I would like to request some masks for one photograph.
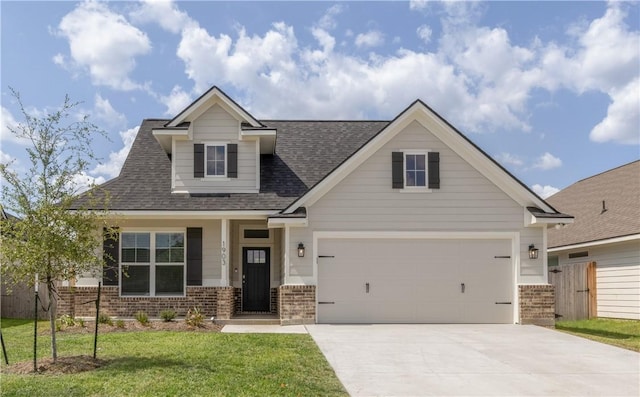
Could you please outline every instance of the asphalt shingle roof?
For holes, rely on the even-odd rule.
[[[265,126],[278,129],[275,155],[261,155],[261,186],[259,194],[239,193],[209,195],[203,194],[194,195],[171,192],[171,160],[151,133],[154,128],[162,128],[170,120],[146,119],[142,124],[119,176],[100,186],[96,192],[97,197],[107,190],[110,196],[109,210],[282,210],[307,191],[354,153],[387,125],[389,121],[261,121]],[[88,195],[79,197],[78,206],[85,205]]]
[[[640,233],[640,160],[628,164],[579,181],[550,197],[546,201],[560,211],[572,214],[575,218],[574,223],[560,229],[550,229],[548,235],[548,247],[558,247],[636,234]]]

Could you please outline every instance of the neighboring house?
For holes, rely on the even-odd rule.
[[[548,232],[549,257],[550,264],[559,265],[592,262],[596,262],[596,287],[597,317],[640,319],[640,160],[582,180],[548,198],[548,202],[561,211],[566,211],[575,216],[575,223],[552,230]]]
[[[416,101],[391,121],[295,121],[257,120],[215,86],[171,120],[144,119],[120,175],[100,187],[109,192],[115,224],[120,228],[120,240],[104,242],[112,266],[103,270],[103,309],[111,315],[130,316],[140,309],[153,316],[166,307],[182,312],[195,305],[219,319],[227,319],[239,313],[274,313],[282,323],[553,323],[553,288],[547,284],[546,234],[548,226],[572,222],[572,216],[561,214],[521,183],[421,101]],[[98,278],[79,278],[72,294],[62,290],[62,309],[88,316],[92,308],[73,304],[95,296]],[[540,251],[540,256],[531,260],[528,253]]]

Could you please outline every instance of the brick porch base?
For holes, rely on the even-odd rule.
[[[555,291],[553,285],[518,285],[519,295],[519,324],[531,324],[545,326],[554,326],[555,322]]]

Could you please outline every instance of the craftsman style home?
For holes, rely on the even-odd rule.
[[[95,294],[99,280],[104,284],[102,310],[113,316],[131,316],[140,309],[154,316],[167,307],[182,313],[194,306],[222,321],[244,313],[271,313],[283,323],[553,323],[554,290],[547,282],[547,228],[573,222],[573,217],[560,213],[520,182],[424,103],[417,100],[391,121],[309,121],[256,119],[215,86],[170,120],[144,119],[120,175],[100,187],[98,192],[108,192],[118,238],[104,241],[107,263],[102,271],[73,280],[62,291],[61,309],[88,316],[92,307],[79,305]]]

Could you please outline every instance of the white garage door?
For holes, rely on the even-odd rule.
[[[486,240],[354,239],[342,238],[338,239],[320,239],[318,245],[318,282],[317,289],[318,309],[317,318],[319,323],[513,323],[513,271],[510,240]]]

